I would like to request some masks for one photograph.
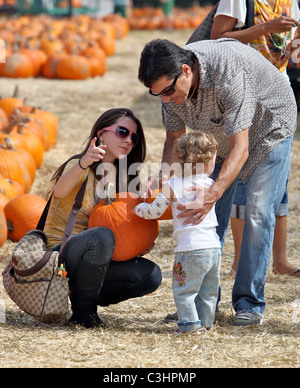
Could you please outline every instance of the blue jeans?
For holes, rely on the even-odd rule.
[[[247,183],[244,184],[240,179],[238,182],[234,200],[231,212],[231,217],[240,219],[244,219],[246,199]],[[282,200],[279,206],[276,210],[276,216],[282,217],[288,215],[288,195],[287,186]]]
[[[118,303],[129,299],[143,296],[153,292],[160,286],[162,279],[161,271],[158,265],[153,262],[142,257],[138,257],[127,261],[121,262],[111,261],[115,243],[112,231],[106,228],[99,227],[86,230],[71,237],[66,247],[65,256],[66,269],[68,273],[70,289],[74,289],[74,281],[79,263],[82,260],[90,266],[85,268],[90,271],[85,277],[87,280],[85,284],[86,288],[102,289],[96,295],[98,305],[105,306]],[[97,268],[105,265],[109,265],[104,280]],[[60,246],[56,246],[52,250],[59,250]],[[98,286],[103,283],[102,287]]]
[[[290,170],[291,160],[292,142],[293,138],[288,138],[279,144],[263,161],[253,172],[247,182],[247,186],[244,228],[240,259],[232,295],[233,306],[236,312],[242,311],[255,313],[262,316],[266,305],[264,298],[264,289],[271,253],[276,219],[275,214],[283,198]]]
[[[174,300],[177,308],[178,318],[178,326],[182,332],[189,332],[204,327],[209,329],[214,325],[215,312],[218,294],[218,288],[220,279],[221,251],[219,248],[212,248],[210,249],[201,249],[192,251],[176,253],[173,274],[173,288]]]

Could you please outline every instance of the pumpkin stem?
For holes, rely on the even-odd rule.
[[[19,93],[19,88],[18,83],[15,87],[12,97],[15,98],[17,98]]]
[[[9,232],[13,232],[14,230],[13,222],[9,220],[7,220],[7,228]]]
[[[4,144],[1,144],[1,148],[9,150],[15,150],[15,148],[13,144],[13,143],[9,137],[5,136],[4,139]]]
[[[14,118],[1,132],[6,134],[10,134],[15,125],[17,125],[19,120],[18,118]]]

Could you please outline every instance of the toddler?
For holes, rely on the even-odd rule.
[[[181,166],[181,174],[170,179],[163,187],[161,192],[151,204],[142,203],[135,207],[135,213],[142,218],[150,219],[159,218],[166,210],[171,202],[174,229],[173,236],[176,242],[172,284],[175,304],[177,309],[179,329],[175,333],[185,333],[200,334],[203,329],[209,329],[213,326],[214,322],[220,276],[221,254],[221,247],[219,237],[216,232],[217,220],[214,206],[203,221],[197,225],[190,224],[184,225],[185,218],[176,218],[181,211],[176,208],[180,204],[186,204],[195,200],[195,191],[191,191],[189,187],[198,187],[209,188],[214,182],[208,176],[213,172],[214,168],[217,149],[217,143],[213,136],[197,131],[193,131],[179,138],[176,143],[176,153]],[[201,173],[198,168],[202,166]]]

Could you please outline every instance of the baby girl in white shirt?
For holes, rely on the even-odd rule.
[[[215,182],[208,177],[214,170],[217,148],[217,143],[213,136],[199,131],[191,131],[176,141],[176,153],[181,166],[181,175],[174,177],[164,184],[161,192],[151,204],[141,203],[135,209],[135,213],[142,218],[153,219],[161,217],[171,203],[174,229],[173,236],[176,243],[175,251],[175,261],[173,271],[173,293],[178,315],[178,324],[179,328],[176,333],[186,333],[199,334],[204,329],[210,329],[214,323],[220,277],[221,253],[221,245],[216,230],[218,224],[214,206],[200,224],[196,225],[191,224],[183,225],[187,218],[177,218],[178,214],[183,212],[177,209],[177,205],[186,205],[195,201],[195,191],[191,190],[191,186],[199,192],[199,188],[203,187],[203,192]]]

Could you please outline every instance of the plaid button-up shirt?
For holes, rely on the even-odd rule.
[[[185,103],[179,105],[172,102],[162,104],[162,113],[163,123],[167,131],[176,132],[186,126],[194,130],[199,130],[213,134],[219,144],[217,161],[222,161],[228,156],[230,149],[227,139],[241,131],[249,128],[249,157],[241,171],[240,178],[245,182],[254,170],[262,161],[272,149],[285,139],[292,136],[296,129],[297,119],[297,108],[295,98],[287,78],[282,75],[273,65],[254,49],[235,40],[226,38],[213,41],[204,41],[193,43],[183,48],[194,52],[199,62],[200,81],[197,99],[187,99]]]

